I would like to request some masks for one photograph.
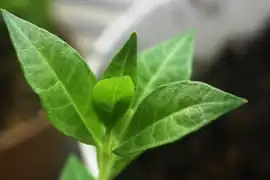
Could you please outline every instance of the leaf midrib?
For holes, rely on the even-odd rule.
[[[186,41],[182,40],[179,44],[174,47],[174,48],[164,61],[163,60],[161,64],[153,75],[151,79],[148,82],[143,89],[143,92],[142,90],[140,97],[139,95],[138,100],[134,106],[136,108],[134,108],[135,110],[146,95],[147,97],[147,94],[151,91],[151,87],[154,82],[155,82],[158,77],[158,76],[160,73],[170,60],[177,51],[184,43]],[[139,60],[142,61],[142,60],[143,59]]]
[[[23,32],[20,27],[16,25],[12,18],[9,18],[9,20],[13,25],[17,29],[18,29],[20,33],[28,43],[37,53],[41,58],[43,62],[44,65],[47,66],[50,72],[60,83],[64,90],[64,91],[68,98],[71,102],[72,103],[75,110],[78,114],[81,119],[82,123],[87,127],[85,123],[84,121],[84,117],[79,110],[76,105],[73,99],[70,95],[68,90],[67,90],[65,85],[64,84],[58,76],[53,70],[53,69],[50,64],[50,63],[47,62],[45,56],[40,51],[36,50],[35,46],[34,46],[30,40]],[[91,133],[91,132],[86,128],[88,131],[90,135]],[[93,138],[95,137],[92,134]],[[27,21],[26,23],[28,23]],[[95,140],[96,142],[96,139]]]
[[[124,145],[130,140],[134,138],[144,131],[145,131],[153,126],[158,123],[167,119],[168,118],[175,116],[190,108],[193,108],[198,106],[202,106],[218,104],[224,104],[233,102],[230,100],[226,100],[228,101],[214,101],[205,103],[197,104],[190,106],[187,107],[180,110],[174,112],[162,118],[157,120],[153,123],[152,123],[145,127],[145,128],[134,135],[130,137],[119,146],[117,147],[120,147]],[[151,145],[150,147],[152,147]]]
[[[127,60],[131,51],[131,49],[129,46],[128,49],[125,54],[124,57],[124,61],[122,67],[122,69],[120,73],[120,76],[123,76],[125,72],[125,68],[127,63]]]
[[[114,86],[113,91],[113,95],[111,101],[111,108],[113,111],[113,107],[115,106],[116,95],[116,92],[118,89],[120,83],[119,82]]]

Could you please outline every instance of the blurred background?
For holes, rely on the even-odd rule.
[[[92,69],[98,76],[106,66],[113,55],[121,46],[133,30],[139,34],[139,49],[141,50],[181,33],[191,30],[196,30],[197,34],[195,49],[195,57],[193,79],[203,81],[223,90],[248,99],[248,104],[222,117],[217,121],[180,141],[148,151],[135,160],[117,179],[122,180],[128,179],[133,180],[145,179],[152,180],[198,180],[210,179],[217,180],[265,180],[270,179],[270,62],[270,0],[116,0],[0,0],[0,7],[5,9],[56,34],[68,42],[84,56]],[[5,26],[0,16],[0,180],[57,180],[68,155],[74,153],[81,157],[87,163],[93,156],[91,149],[84,149],[71,139],[62,135],[49,125],[44,115],[38,98],[26,83],[19,66]]]

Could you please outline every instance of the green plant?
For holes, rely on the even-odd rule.
[[[98,179],[103,180],[113,179],[135,158],[148,149],[160,146],[176,141],[208,124],[213,120],[247,102],[243,99],[210,86],[202,82],[191,81],[194,38],[196,37],[193,32],[173,38],[141,53],[137,54],[137,36],[134,32],[116,55],[104,73],[103,77],[98,81],[81,56],[65,42],[51,33],[13,15],[2,9],[4,18],[26,79],[35,92],[39,95],[44,108],[51,123],[64,134],[84,143],[96,146],[98,163],[100,173]],[[68,180],[75,173],[81,174],[77,179],[93,179],[84,172],[72,156],[64,171],[62,180]],[[68,172],[73,166],[76,171]]]
[[[60,180],[94,180],[94,177],[89,173],[87,169],[77,158],[77,157],[72,154],[71,154],[68,159],[63,169],[63,171],[61,175]]]

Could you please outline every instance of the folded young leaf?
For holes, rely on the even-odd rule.
[[[173,38],[149,49],[144,51],[139,55],[138,68],[138,80],[136,88],[136,101],[133,107],[135,107],[155,88],[161,85],[177,81],[184,80],[189,80],[191,76],[192,70],[192,63],[194,44],[194,34],[193,32]]]
[[[76,156],[72,154],[72,155],[69,156],[67,161],[64,167],[61,175],[60,180],[94,180],[94,178],[89,172],[85,166],[80,162]]]
[[[91,104],[91,98],[92,90],[96,82],[96,79],[94,75],[89,69],[87,65],[77,52],[66,43],[59,38],[45,30],[15,16],[4,10],[2,10],[3,16],[7,26],[20,63],[27,81],[35,92],[38,94],[45,109],[49,120],[55,127],[66,135],[71,136],[82,142],[89,144],[99,142],[103,131],[101,126]],[[91,142],[93,138],[96,142]]]
[[[134,31],[131,35],[120,51],[119,51],[113,59],[109,66],[105,71],[104,74],[104,78],[108,78],[122,76],[130,76],[134,84],[135,85],[136,85],[137,79],[137,35]]]
[[[121,155],[125,155],[137,152],[142,151],[176,141],[177,140],[192,132],[197,130],[222,115],[232,110],[246,102],[247,101],[243,99],[222,91],[201,82],[181,81],[157,87],[148,97],[147,96],[138,107],[132,119],[128,130],[124,137],[125,138],[123,142],[115,151],[116,154]]]
[[[102,80],[97,83],[93,90],[93,104],[96,111],[101,120],[105,125],[108,129],[111,129],[116,122],[116,121],[120,120],[125,113],[129,108],[132,102],[134,94],[134,86],[132,80],[129,76],[125,76],[121,77],[115,77],[107,79]]]

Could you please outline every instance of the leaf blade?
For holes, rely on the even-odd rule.
[[[139,57],[138,65],[138,69],[141,69],[138,73],[138,81],[136,95],[137,99],[134,104],[135,110],[138,105],[152,90],[161,85],[177,81],[184,80],[189,80],[191,76],[192,70],[192,64],[194,40],[195,38],[194,32],[190,32],[190,33],[169,39],[169,40],[142,52]]]
[[[204,83],[187,81],[179,81],[181,82],[172,83],[167,85],[161,86],[153,91],[139,106],[132,120],[125,139],[121,145],[116,148],[115,153],[117,154],[124,155],[138,152],[173,142],[197,130],[206,125],[220,116],[238,107],[246,102],[244,99],[235,96],[212,87]]]
[[[72,155],[69,156],[67,161],[62,171],[61,175],[60,180],[94,180],[94,178],[89,172],[85,166],[80,162],[76,156],[72,154]]]
[[[91,91],[96,81],[94,74],[88,68],[84,61],[77,52],[66,43],[56,36],[43,29],[40,28],[4,10],[2,10],[3,17],[8,28],[11,39],[17,53],[17,55],[27,81],[34,91],[36,93],[40,96],[42,104],[45,109],[50,122],[59,130],[65,134],[73,137],[87,144],[92,144],[93,138],[97,142],[101,132],[101,128],[97,119],[93,113],[91,118],[91,123],[89,123],[89,112],[93,112],[90,102],[91,100]],[[92,131],[90,135],[89,129]]]
[[[134,31],[130,36],[126,43],[124,44],[122,48],[115,56],[112,60],[107,69],[105,70],[103,79],[114,77],[125,76],[130,76],[134,84],[135,85],[136,85],[137,79],[137,35]]]

